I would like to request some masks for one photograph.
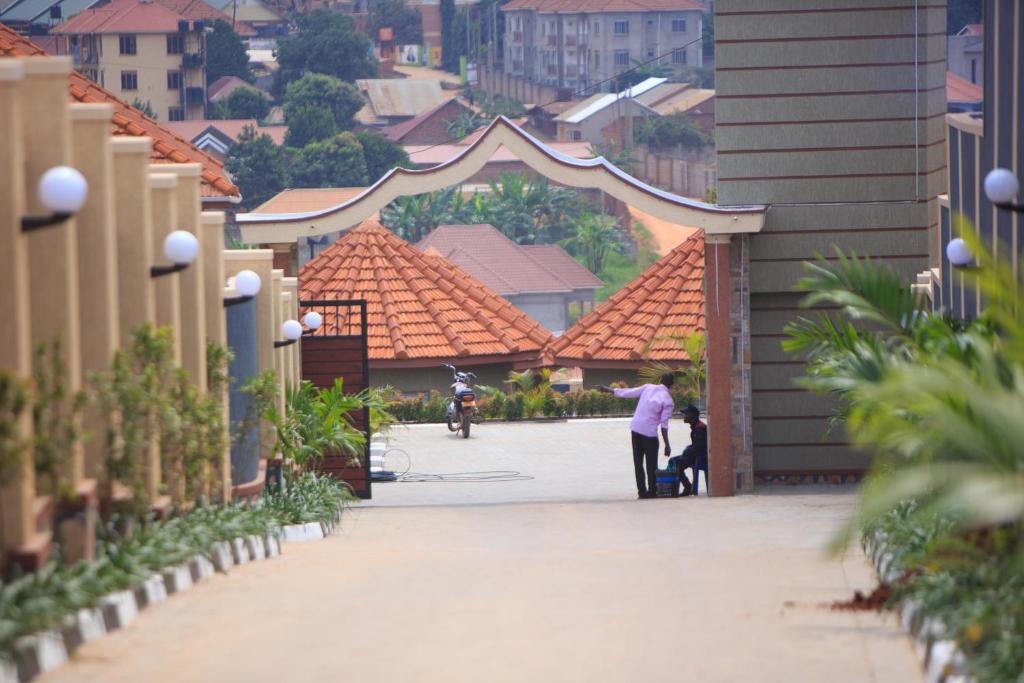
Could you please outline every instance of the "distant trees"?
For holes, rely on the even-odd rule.
[[[575,234],[561,242],[562,246],[579,257],[587,268],[594,273],[599,273],[603,271],[607,257],[612,253],[619,253],[622,249],[621,238],[616,217],[605,214],[583,214],[577,224]]]
[[[235,76],[252,83],[253,77],[248,65],[248,56],[244,44],[227,22],[220,19],[214,21],[212,32],[206,36],[206,60],[207,82],[211,84],[223,76]]]
[[[284,103],[285,122],[289,128],[286,139],[287,146],[303,147],[309,143],[329,138],[352,127],[355,115],[362,107],[365,101],[353,85],[323,74],[309,73],[288,85]]]
[[[947,33],[953,35],[960,31],[965,25],[973,23],[980,23],[982,18],[981,0],[948,0],[947,5]]]
[[[287,185],[287,161],[284,149],[275,144],[268,134],[257,134],[253,126],[246,126],[238,140],[232,147],[225,165],[226,169],[238,187],[247,208],[254,208],[279,192]]]
[[[279,95],[285,92],[288,84],[309,72],[326,74],[347,82],[352,82],[359,78],[375,78],[378,73],[378,63],[371,55],[371,41],[364,33],[357,31],[352,15],[316,10],[297,17],[298,32],[279,41],[277,53],[279,68],[275,78],[275,93]]]
[[[456,9],[454,0],[440,0],[439,8],[441,28],[442,68],[448,71],[457,72],[458,60],[456,54],[456,47],[455,36],[457,28],[455,25]]]
[[[645,118],[634,127],[634,140],[638,143],[660,148],[671,147],[678,145],[692,149],[698,149],[711,143],[711,139],[683,111],[663,116]]]
[[[270,103],[266,95],[254,88],[240,87],[230,93],[227,98],[211,105],[211,118],[224,119],[255,119],[259,121],[267,117],[270,109]]]
[[[409,167],[410,163],[408,155],[400,145],[394,143],[375,132],[367,131],[356,132],[356,137],[362,147],[366,168],[366,184],[372,184],[394,167]]]
[[[292,160],[290,178],[292,187],[339,187],[362,186],[367,182],[367,169],[362,146],[356,137],[351,132],[342,132],[326,140],[313,142],[296,152]]]
[[[369,14],[368,22],[372,37],[376,40],[380,27],[390,27],[394,30],[394,43],[401,45],[418,45],[422,43],[422,23],[420,13],[418,9],[408,7],[404,0],[375,0]]]

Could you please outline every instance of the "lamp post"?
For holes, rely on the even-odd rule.
[[[199,245],[197,238],[190,232],[182,230],[175,230],[167,235],[163,244],[164,256],[171,261],[171,265],[150,266],[150,274],[152,278],[160,277],[183,270],[189,266],[195,259],[198,253]]]
[[[56,166],[51,168],[42,175],[37,186],[37,194],[40,201],[52,213],[48,216],[22,216],[21,221],[21,228],[24,233],[59,224],[67,220],[83,206],[88,194],[88,184],[83,175],[77,170],[68,166]]]
[[[289,346],[297,342],[303,334],[302,325],[298,320],[287,320],[282,324],[281,329],[284,340],[274,340],[274,348],[280,348]]]
[[[261,279],[259,275],[253,271],[246,269],[238,272],[235,276],[235,287],[239,294],[238,296],[224,298],[223,303],[224,307],[228,307],[244,303],[253,299],[259,292],[261,288]]]

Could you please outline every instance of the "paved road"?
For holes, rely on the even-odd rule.
[[[589,423],[564,432],[567,425],[487,425],[467,445],[487,447],[487,467],[518,469],[536,476],[532,481],[481,484],[396,484],[378,489],[378,500],[348,513],[338,534],[320,543],[288,545],[282,557],[218,576],[148,612],[128,629],[86,646],[70,665],[41,679],[42,683],[252,681],[476,682],[647,681],[918,681],[922,677],[908,641],[887,617],[829,611],[824,605],[873,585],[874,575],[858,551],[837,562],[821,555],[824,541],[853,506],[850,494],[784,492],[725,499],[635,500],[620,443],[602,435],[618,432],[623,425]],[[451,448],[441,432],[442,454],[431,451],[435,430],[417,428],[400,437],[407,446],[418,442],[417,471],[445,471],[471,465],[481,458]],[[577,441],[567,456],[532,454],[531,444],[562,444],[565,437]],[[517,441],[519,457],[498,444]],[[563,476],[566,468],[584,470],[578,478]]]

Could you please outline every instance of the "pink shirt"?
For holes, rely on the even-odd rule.
[[[639,387],[620,389],[614,389],[615,396],[623,398],[640,398],[631,422],[631,430],[648,437],[658,437],[658,426],[667,429],[669,420],[674,410],[674,402],[667,387],[661,384],[646,384]]]

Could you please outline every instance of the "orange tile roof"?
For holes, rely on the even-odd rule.
[[[551,337],[542,326],[465,272],[442,258],[425,254],[384,228],[377,221],[367,220],[345,235],[304,266],[300,273],[301,299],[310,300],[366,299],[368,314],[368,356],[371,361],[391,360],[460,359],[522,355],[536,357]],[[319,333],[332,335],[329,316]]]
[[[220,20],[230,25],[234,24],[233,29],[238,36],[251,37],[258,35],[256,30],[247,23],[240,21],[233,22],[230,16],[206,3],[205,0],[155,0],[160,4],[189,20],[202,20],[206,22],[212,27],[214,21]]]
[[[53,34],[134,33],[175,33],[178,29],[178,21],[186,18],[175,11],[161,4],[136,0],[113,0],[98,8],[86,9],[62,24],[51,29]]]
[[[952,72],[947,72],[946,77],[946,82],[947,102],[981,102],[983,98],[983,91],[982,87]]]
[[[548,345],[544,355],[556,364],[600,367],[602,362],[641,364],[647,360],[676,362],[686,360],[685,352],[668,336],[686,336],[705,329],[703,284],[704,268],[704,232],[698,232],[674,249],[601,305]]]
[[[220,162],[162,127],[154,120],[120,100],[110,92],[74,71],[68,76],[71,101],[86,103],[108,103],[114,105],[115,110],[112,122],[113,135],[146,136],[152,139],[151,162],[156,163],[200,163],[202,167],[202,196],[207,197],[234,197],[239,195],[238,189],[227,176]],[[0,57],[27,57],[45,54],[38,46],[0,23]]]
[[[544,12],[633,12],[656,11],[676,11],[697,10],[703,12],[707,10],[704,6],[693,0],[513,0],[501,6],[502,11],[513,10],[532,10]]]

